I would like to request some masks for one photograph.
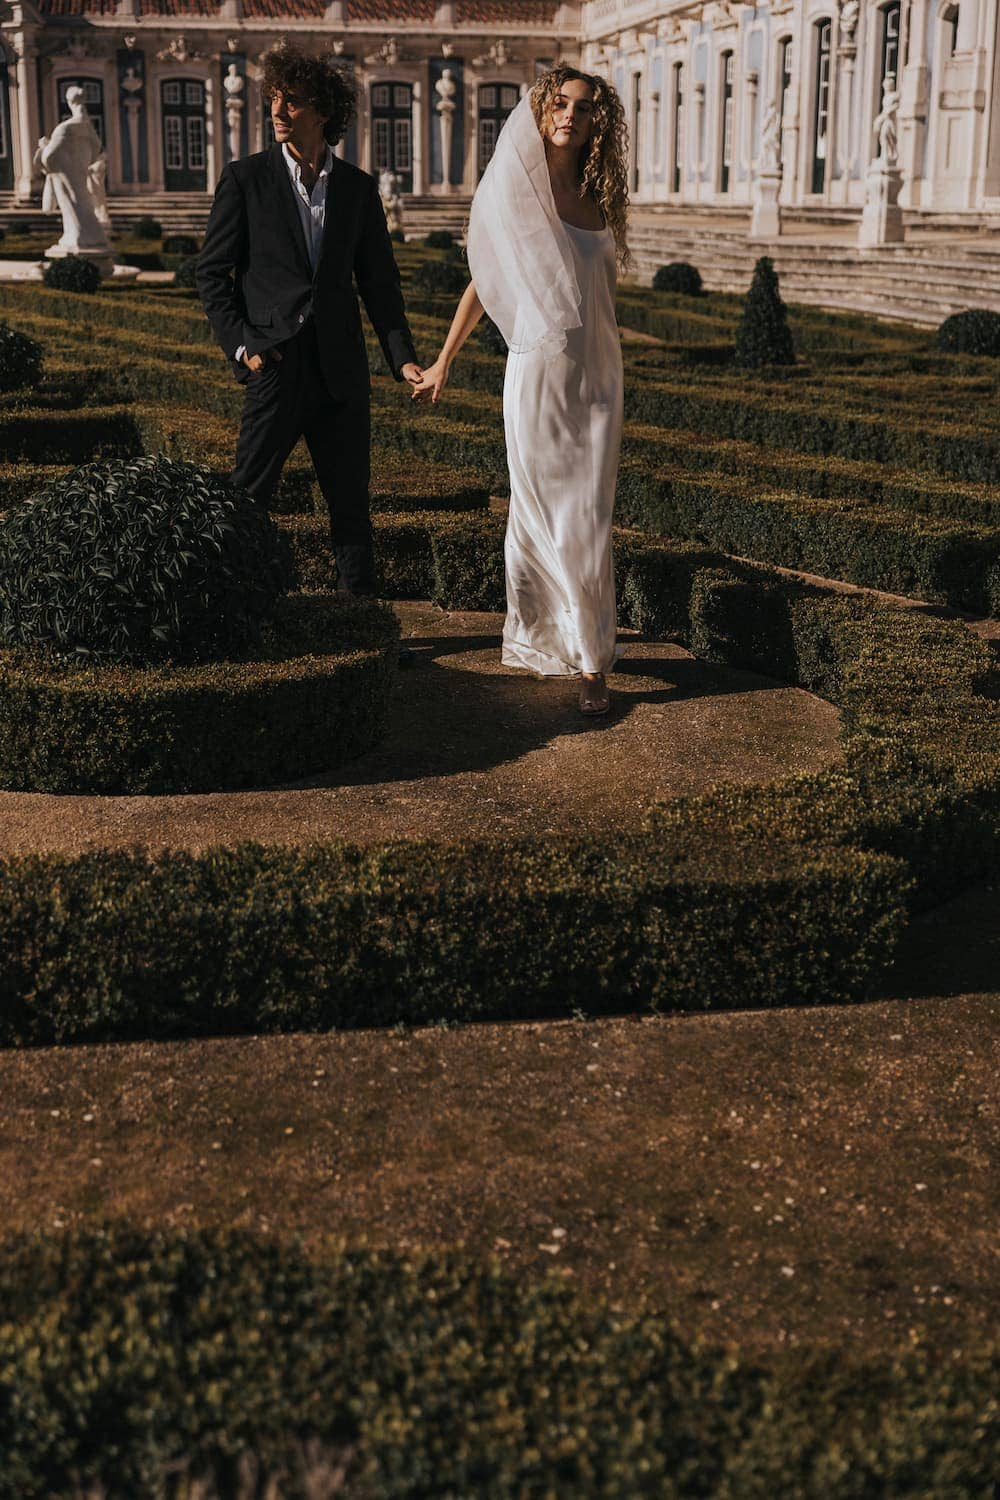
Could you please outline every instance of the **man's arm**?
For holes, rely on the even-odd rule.
[[[215,337],[227,357],[235,359],[239,348],[247,343],[243,309],[235,281],[235,273],[245,260],[247,245],[246,207],[242,193],[230,165],[225,167],[219,180],[202,250],[199,256],[196,277],[198,292]]]
[[[374,179],[370,179],[369,201],[363,210],[364,217],[362,232],[355,255],[354,270],[360,295],[381,345],[391,372],[396,380],[402,379],[404,366],[417,364],[411,333],[406,318],[398,270],[387,228],[384,211]]]

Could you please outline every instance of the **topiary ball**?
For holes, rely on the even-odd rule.
[[[198,256],[192,255],[180,262],[175,271],[173,285],[194,291],[197,286],[197,276]]]
[[[42,374],[43,348],[34,340],[13,328],[6,322],[0,322],[0,393],[33,386],[37,384]]]
[[[194,236],[185,234],[173,234],[163,237],[161,248],[164,253],[186,256],[196,256],[199,250],[199,242]]]
[[[390,231],[389,237],[391,242],[399,244],[406,244],[406,237],[404,232],[401,228],[397,228]]]
[[[147,215],[140,218],[135,225],[134,232],[137,238],[149,240],[160,239],[163,233],[161,223],[153,217]]]
[[[99,288],[102,279],[100,269],[93,261],[76,255],[50,261],[43,275],[44,284],[50,288],[79,293],[93,293]]]
[[[469,280],[468,268],[463,260],[448,259],[427,261],[417,266],[413,273],[413,284],[416,290],[431,295],[460,295],[465,289]]]
[[[700,273],[695,266],[686,262],[674,262],[659,267],[654,275],[652,285],[654,290],[678,293],[696,297],[702,293],[703,285]]]
[[[505,357],[508,352],[508,346],[504,337],[498,326],[489,317],[484,316],[479,325],[479,338],[488,353]]]
[[[455,235],[449,230],[442,229],[429,232],[425,239],[425,245],[432,249],[451,249],[455,243]]]
[[[951,315],[937,329],[936,340],[937,347],[940,351],[1000,357],[1000,314],[984,309],[970,309]]]
[[[260,640],[261,629],[276,601],[296,582],[288,541],[262,507],[207,468],[155,456],[88,464],[67,473],[0,519],[0,645],[68,659],[139,664],[201,661],[244,653]]]

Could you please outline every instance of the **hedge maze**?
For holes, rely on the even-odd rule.
[[[620,322],[661,342],[626,340],[627,416],[615,536],[621,624],[687,645],[696,656],[787,680],[840,706],[843,758],[829,770],[663,804],[612,844],[571,836],[475,846],[401,842],[363,851],[346,844],[5,858],[0,864],[0,1043],[9,1046],[634,1010],[692,1010],[857,1001],[870,995],[911,915],[995,870],[1000,849],[1000,675],[992,652],[963,622],[806,584],[779,568],[823,575],[981,615],[1000,612],[1000,371],[992,358],[937,352],[924,333],[806,309],[791,315],[797,363],[747,372],[732,361],[739,300],[623,289]],[[306,1429],[354,1450],[373,1495],[531,1493],[528,1418],[541,1380],[569,1411],[558,1494],[984,1494],[992,1479],[985,1402],[996,1360],[885,1368],[872,1404],[869,1371],[770,1374],[685,1348],[657,1321],[595,1323],[569,1293],[524,1292],[454,1260],[414,1268],[361,1253],[325,1266],[322,1298],[294,1254],[211,1235],[23,1244],[0,1277],[0,1437],[13,1455],[0,1495],[48,1495],[50,1475],[81,1471],[81,1447],[57,1438],[62,1376],[85,1347],[93,1379],[73,1387],[70,1428],[97,1404],[117,1412],[115,1485],[143,1488],[160,1452],[235,1453],[249,1440],[283,1463],[282,1431]],[[341,725],[332,764],[378,736],[395,670],[395,621],[383,605],[336,605],[331,557],[306,454],[292,455],[275,508],[299,577],[270,645],[256,659],[155,669],[82,665],[54,674],[13,649],[0,652],[0,788],[92,793],[211,789],[300,775],[324,723]],[[158,453],[226,471],[241,399],[189,291],[105,288],[93,296],[22,285],[0,289],[0,316],[45,347],[40,384],[0,395],[0,494],[8,515],[78,464]],[[458,363],[443,407],[421,410],[374,363],[374,511],[383,593],[463,610],[501,609],[503,519],[488,503],[506,484],[500,400],[503,360],[484,336]],[[217,1357],[215,1323],[118,1347],[108,1330],[136,1318],[132,1297],[177,1303],[177,1287],[227,1278],[219,1325],[242,1326],[248,1304],[272,1309],[238,1350],[239,1380],[162,1432],[115,1392],[188,1381]],[[429,357],[452,310],[424,248],[401,250],[417,347]],[[457,1375],[440,1351],[472,1325],[466,1411],[490,1388],[498,1403],[459,1439],[443,1415]],[[30,1334],[80,1277],[94,1290],[79,1329],[64,1322],[44,1372],[30,1362]],[[841,1468],[818,1465],[811,1432],[838,1432],[862,1408],[873,1415]],[[418,1391],[422,1413],[351,1383],[362,1346],[392,1392]],[[341,1368],[300,1374],[333,1324],[350,1332]],[[535,1329],[530,1359],[486,1339],[514,1318]],[[274,1344],[275,1307],[298,1329],[294,1347]],[[23,1307],[23,1331],[11,1333],[2,1308]],[[641,1407],[653,1381],[670,1399]],[[692,1455],[712,1451],[711,1475]]]

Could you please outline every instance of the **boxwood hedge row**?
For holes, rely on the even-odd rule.
[[[676,632],[701,656],[778,675],[834,700],[844,714],[844,760],[824,772],[677,801],[650,813],[647,826],[612,847],[583,841],[509,841],[487,846],[410,844],[364,849],[336,845],[292,852],[248,847],[158,858],[118,855],[5,861],[0,889],[0,949],[13,956],[0,983],[0,1037],[11,1042],[316,1026],[563,1012],[568,1008],[753,1006],[863,997],[890,956],[909,909],[936,901],[996,868],[1000,849],[1000,721],[994,658],[964,627],[859,599],[828,596],[693,547],[659,545],[633,533],[619,536],[617,565],[623,619],[661,636]],[[382,549],[400,549],[399,572],[424,570],[450,607],[480,607],[500,572],[497,517],[383,518]],[[309,565],[308,523],[297,521],[299,555]],[[596,943],[603,956],[599,971],[588,960]]]
[[[397,620],[382,604],[296,594],[280,602],[260,659],[148,668],[61,664],[12,650],[0,650],[0,788],[26,791],[127,794],[206,791],[291,780],[328,770],[372,747],[384,730],[396,660]]]
[[[393,1252],[326,1242],[311,1254],[242,1232],[204,1230],[151,1232],[114,1227],[8,1242],[0,1268],[0,1498],[6,1500],[68,1500],[95,1483],[113,1500],[165,1494],[178,1470],[212,1481],[206,1495],[244,1493],[237,1480],[241,1456],[255,1454],[261,1481],[302,1473],[301,1450],[344,1475],[341,1493],[373,1500],[523,1495],[739,1499],[769,1494],[848,1500],[861,1495],[988,1497],[996,1473],[998,1349],[989,1343],[936,1358],[923,1344],[878,1359],[796,1352],[766,1362],[686,1340],[668,1318],[641,1307],[625,1313],[573,1290],[556,1274],[529,1280],[457,1251]],[[294,1480],[282,1494],[332,1494]]]

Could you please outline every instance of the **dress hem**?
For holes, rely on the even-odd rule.
[[[609,664],[603,667],[585,668],[567,663],[561,659],[522,643],[505,641],[502,648],[501,665],[524,668],[543,676],[558,676],[575,677],[586,671],[605,673],[611,671],[622,654],[622,648],[616,644]]]

